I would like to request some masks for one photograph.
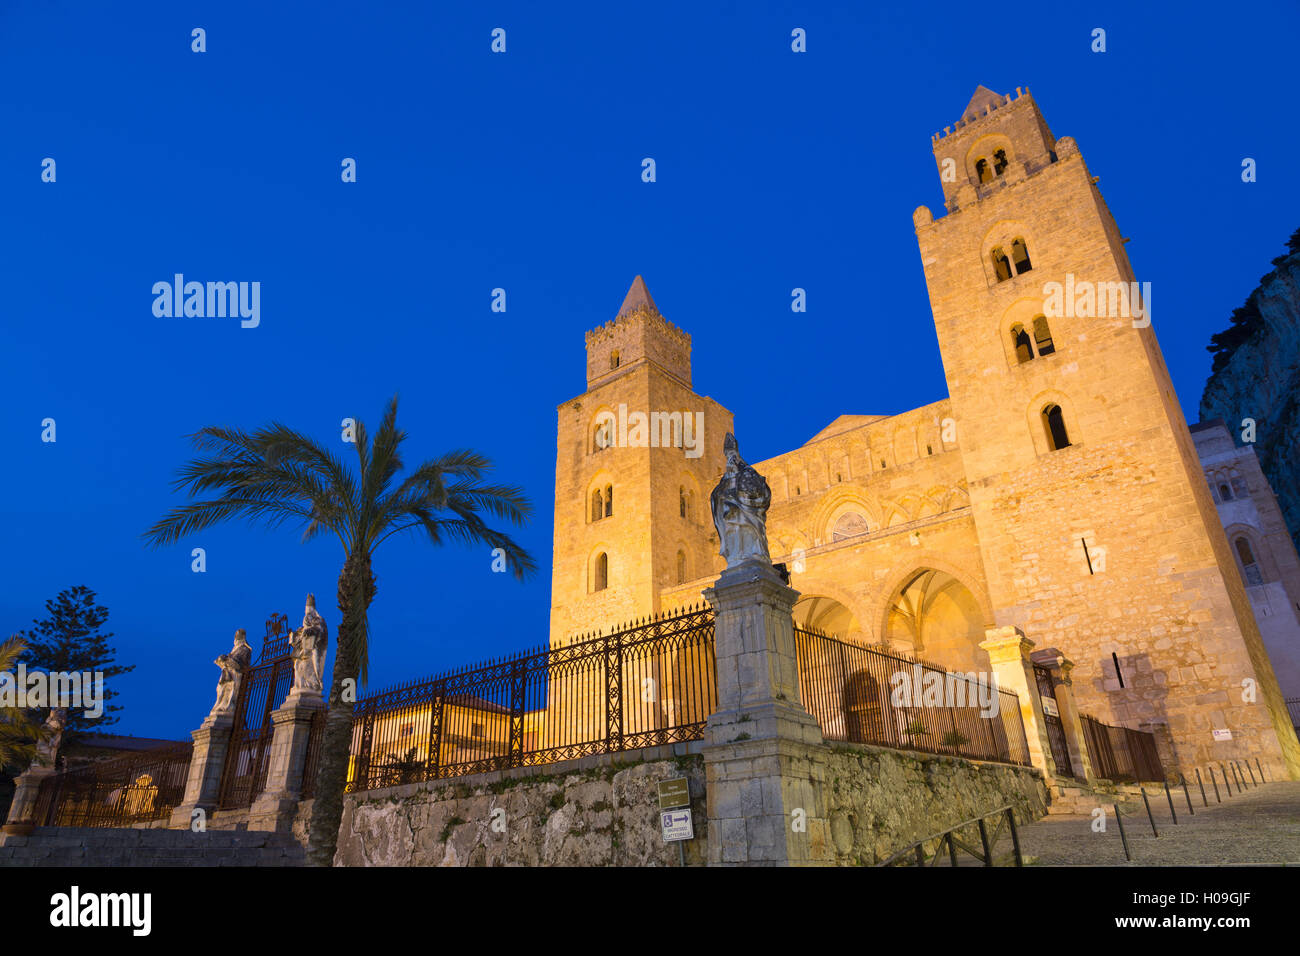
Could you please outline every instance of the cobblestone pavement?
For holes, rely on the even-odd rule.
[[[1214,794],[1207,787],[1209,807],[1203,806],[1199,790],[1191,789],[1195,815],[1189,815],[1181,787],[1173,791],[1178,824],[1173,825],[1163,787],[1147,789],[1159,836],[1155,837],[1140,802],[1135,816],[1125,812],[1123,823],[1134,865],[1300,864],[1300,782],[1274,782],[1223,797],[1223,804],[1216,804]],[[1041,865],[1126,865],[1120,831],[1108,806],[1105,833],[1093,832],[1091,816],[1053,816],[1019,828],[1026,862]]]

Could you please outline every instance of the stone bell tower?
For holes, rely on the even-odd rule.
[[[1122,236],[1073,138],[1055,138],[1028,91],[1003,96],[980,86],[958,121],[931,139],[947,212],[939,219],[923,206],[913,214],[996,622],[1019,627],[1040,647],[1056,646],[1075,661],[1074,691],[1081,708],[1102,720],[1165,733],[1163,759],[1188,767],[1219,759],[1258,757],[1278,775],[1300,774],[1300,750],[1220,522],[1152,326],[1149,289],[1137,288]]]
[[[694,393],[691,383],[690,336],[663,318],[640,276],[636,276],[614,320],[586,333],[587,391],[558,407],[551,643],[600,628],[606,632],[625,621],[659,612],[659,591],[711,572],[717,557],[716,537],[706,499],[721,470],[723,438],[732,428],[732,414],[713,400]]]

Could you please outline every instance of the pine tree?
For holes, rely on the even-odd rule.
[[[54,599],[46,601],[47,619],[33,621],[33,628],[20,634],[29,647],[22,657],[26,668],[54,673],[102,673],[104,681],[104,710],[100,717],[87,717],[82,708],[70,709],[65,740],[87,730],[99,730],[118,722],[111,714],[122,709],[110,703],[119,694],[110,687],[111,679],[134,670],[134,666],[116,665],[116,650],[108,644],[114,634],[100,632],[109,615],[109,610],[97,603],[95,592],[84,585],[62,590]]]

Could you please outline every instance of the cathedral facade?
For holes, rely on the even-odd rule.
[[[1116,225],[1073,139],[1054,137],[1028,91],[1003,96],[980,87],[957,123],[931,139],[946,210],[937,218],[923,205],[913,215],[949,396],[900,415],[841,415],[797,449],[754,465],[772,488],[767,534],[773,560],[786,564],[799,599],[796,621],[863,644],[887,645],[966,672],[990,670],[981,644],[989,627],[1016,626],[1040,649],[1055,648],[1074,662],[1073,689],[1082,711],[1108,723],[1163,732],[1174,764],[1187,767],[1232,757],[1257,758],[1276,775],[1300,776],[1300,750],[1269,655],[1300,661],[1300,571],[1274,526],[1249,539],[1270,554],[1271,581],[1255,581],[1225,529],[1223,506],[1180,408]],[[698,603],[723,568],[707,499],[723,468],[723,436],[734,429],[730,411],[692,389],[689,335],[666,321],[638,276],[614,320],[587,334],[587,390],[558,408],[551,641],[555,644],[636,618]],[[1256,615],[1264,583],[1277,612],[1266,646]],[[1261,474],[1251,474],[1257,493],[1272,500]],[[1204,436],[1204,452],[1231,456]]]

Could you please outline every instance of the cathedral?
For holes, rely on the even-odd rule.
[[[841,414],[798,448],[754,465],[770,484],[769,548],[800,595],[795,622],[864,644],[883,645],[963,671],[989,671],[981,643],[990,627],[1015,626],[1040,650],[1053,648],[1074,662],[1073,691],[1081,710],[1107,723],[1163,733],[1175,765],[1187,767],[1229,757],[1258,758],[1278,776],[1300,776],[1300,747],[1283,699],[1300,695],[1300,563],[1251,448],[1238,448],[1222,421],[1188,428],[1152,328],[1126,290],[1139,288],[1124,249],[1125,242],[1073,138],[1054,137],[1028,90],[1002,96],[980,86],[958,121],[931,139],[945,210],[916,209],[913,220],[949,393],[930,405],[893,415]],[[723,469],[723,438],[735,429],[728,409],[693,390],[689,334],[666,321],[639,275],[613,321],[586,333],[587,391],[558,407],[551,643],[698,603],[724,567],[707,500]],[[1087,306],[1047,295],[1057,283],[1099,290]]]

